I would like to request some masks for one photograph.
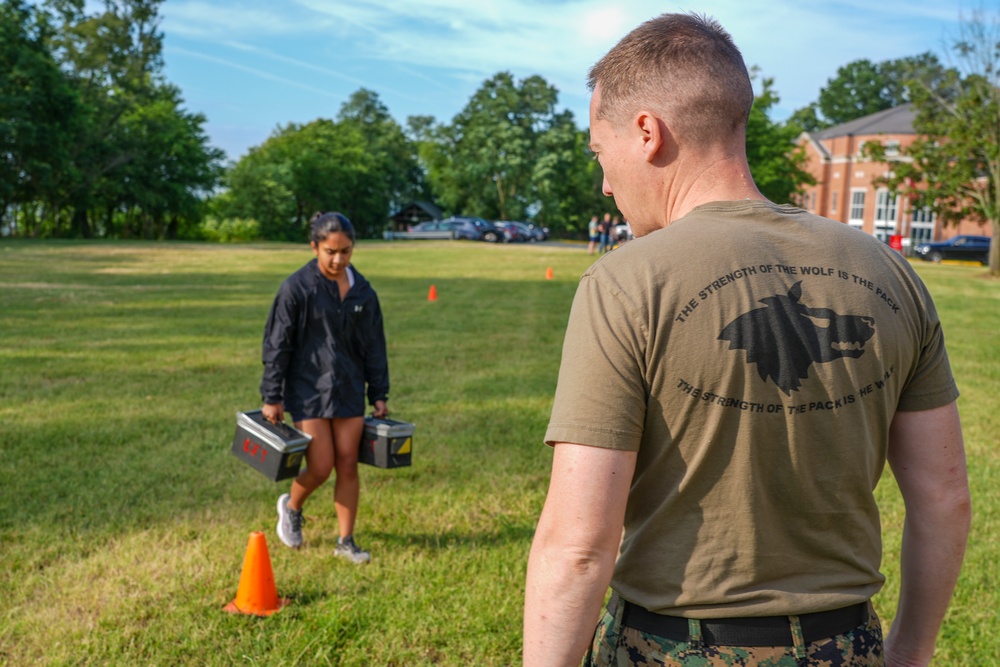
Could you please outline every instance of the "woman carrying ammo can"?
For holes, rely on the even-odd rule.
[[[353,535],[359,500],[358,455],[364,426],[365,388],[376,417],[386,417],[389,379],[382,315],[377,295],[368,281],[349,264],[356,236],[352,224],[343,214],[333,212],[315,214],[310,222],[310,245],[316,257],[285,280],[278,291],[267,320],[263,342],[262,415],[273,423],[282,421],[287,409],[297,429],[313,437],[306,450],[306,468],[292,483],[290,492],[279,497],[277,533],[283,544],[296,549],[302,545],[303,506],[308,497],[336,470],[334,497],[339,533],[335,554],[356,563],[367,563],[371,556],[354,542]]]

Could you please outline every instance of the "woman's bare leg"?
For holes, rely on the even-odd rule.
[[[332,419],[333,448],[335,452],[334,463],[336,471],[334,498],[338,521],[340,537],[347,537],[353,535],[358,510],[359,498],[358,458],[360,441],[362,436],[364,425],[363,417]]]
[[[307,498],[327,480],[333,469],[335,459],[333,419],[310,419],[295,423],[296,428],[313,437],[306,450],[306,469],[292,482],[288,507],[300,512]]]

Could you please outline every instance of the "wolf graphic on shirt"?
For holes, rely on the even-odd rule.
[[[828,363],[844,358],[859,358],[865,353],[864,345],[875,333],[873,316],[841,315],[828,308],[813,308],[801,302],[802,292],[801,281],[794,284],[787,294],[777,294],[760,300],[765,306],[745,313],[728,324],[717,337],[730,343],[729,350],[740,349],[745,350],[747,363],[755,363],[761,379],[765,382],[769,379],[788,396],[794,390],[798,390],[813,363]]]

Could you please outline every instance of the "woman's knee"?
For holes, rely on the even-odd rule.
[[[358,478],[358,465],[359,447],[364,425],[363,419],[359,417],[333,421],[333,432],[335,456],[335,467],[338,477],[342,476],[348,479]]]
[[[356,453],[352,456],[338,456],[335,463],[335,467],[338,479],[350,480],[358,478],[358,458]]]
[[[319,486],[326,482],[332,474],[334,467],[332,461],[328,464],[325,462],[309,464],[304,473],[313,483],[314,488]]]

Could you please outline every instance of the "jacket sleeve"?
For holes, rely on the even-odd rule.
[[[367,347],[365,355],[365,377],[367,384],[367,396],[370,404],[374,406],[375,400],[388,400],[389,390],[389,375],[382,312],[376,295],[374,299],[374,307],[370,309],[372,319],[367,340]]]
[[[271,307],[264,330],[262,353],[262,362],[264,367],[260,390],[263,402],[267,404],[282,404],[284,396],[284,383],[296,338],[297,304],[292,291],[286,282],[280,289]]]

